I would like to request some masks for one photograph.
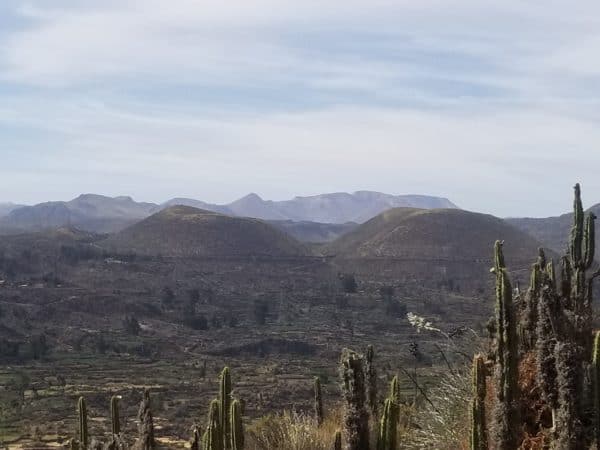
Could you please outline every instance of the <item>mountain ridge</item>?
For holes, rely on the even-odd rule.
[[[134,201],[130,196],[109,197],[96,194],[83,194],[69,201],[58,201],[46,202],[31,206],[16,207],[7,212],[3,218],[0,214],[0,231],[17,230],[26,232],[43,230],[67,226],[74,226],[87,231],[106,233],[117,232],[166,208],[180,204],[232,216],[248,217],[270,221],[314,222],[325,225],[330,224],[362,223],[385,210],[396,206],[408,206],[424,208],[458,208],[446,198],[423,195],[393,195],[370,191],[357,191],[353,193],[334,193],[294,198],[290,200],[276,201],[262,199],[259,195],[252,193],[225,205],[213,204],[190,198],[174,198],[160,204]]]

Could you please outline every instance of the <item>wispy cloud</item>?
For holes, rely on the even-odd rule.
[[[213,201],[226,201],[252,190],[273,198],[335,190],[373,189],[394,192],[420,192],[445,195],[465,207],[504,215],[561,213],[569,193],[565,187],[580,179],[591,190],[600,191],[594,168],[600,164],[599,99],[600,66],[595,55],[600,39],[600,6],[590,2],[579,3],[577,8],[566,8],[563,2],[397,1],[308,1],[256,0],[244,2],[142,0],[23,2],[9,1],[0,8],[0,152],[6,160],[0,169],[0,197],[22,201],[37,201],[90,191],[134,195],[146,200],[163,200],[175,195],[190,195]]]

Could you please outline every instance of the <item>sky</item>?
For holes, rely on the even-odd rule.
[[[505,216],[548,216],[569,210],[574,182],[582,182],[585,203],[600,203],[600,3],[588,1],[572,3],[562,1],[410,0],[217,0],[1,0],[0,5],[0,200],[29,204],[50,200],[67,200],[83,193],[133,196],[136,200],[161,202],[173,197],[188,197],[224,204],[251,192],[273,201],[328,192],[372,190],[395,194],[427,194],[447,197],[462,208]]]

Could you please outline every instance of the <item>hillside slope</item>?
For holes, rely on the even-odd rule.
[[[187,206],[172,206],[157,213],[101,242],[101,246],[118,252],[132,252],[145,255],[222,257],[257,256],[298,256],[307,254],[306,248],[294,239],[264,222],[254,219],[232,217]]]
[[[573,213],[568,213],[560,216],[544,218],[509,218],[505,221],[534,237],[548,247],[551,248],[560,254],[564,254],[566,250],[570,230],[573,224]],[[588,212],[593,212],[600,217],[600,203],[589,208]],[[600,251],[600,241],[596,246],[596,250]]]
[[[378,275],[397,276],[399,280],[419,280],[426,286],[458,286],[464,290],[487,290],[489,277],[486,273],[492,263],[492,252],[494,241],[505,240],[505,253],[509,270],[516,272],[515,281],[527,282],[530,264],[534,262],[540,245],[535,239],[502,220],[493,216],[453,209],[427,210],[408,208],[396,208],[381,214],[324,247],[324,253],[334,256],[341,270],[369,277]],[[548,257],[557,256],[549,250]]]
[[[533,259],[536,254],[538,242],[523,232],[494,216],[453,209],[427,210],[408,208],[396,208],[383,213],[342,237],[327,247],[328,251],[337,254],[354,257],[391,257],[459,259],[489,257],[495,239],[505,240],[508,254],[519,259]]]

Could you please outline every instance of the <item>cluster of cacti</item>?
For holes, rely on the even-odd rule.
[[[522,299],[519,292],[515,301],[504,260],[501,242],[495,242],[494,271],[496,278],[496,334],[490,358],[494,363],[493,404],[492,426],[489,433],[485,421],[485,363],[479,355],[474,361],[474,397],[472,407],[472,427],[471,448],[478,450],[488,449],[487,440],[498,450],[518,449],[525,433],[543,439],[545,446],[563,450],[587,449],[600,440],[600,378],[599,373],[600,337],[596,338],[595,346],[592,331],[592,283],[599,273],[587,274],[594,264],[595,244],[595,215],[591,212],[585,217],[581,199],[580,187],[576,184],[575,192],[573,225],[567,255],[561,259],[560,280],[555,272],[554,261],[546,261],[546,255],[541,250],[531,273],[529,289]],[[519,377],[532,375],[519,372],[520,363],[535,359],[535,392],[539,401],[532,402],[528,395],[532,392],[519,392]],[[551,425],[544,420],[537,420],[534,424],[522,422],[519,417],[520,413],[537,417],[551,417]]]
[[[244,450],[244,432],[242,416],[243,412],[242,403],[231,396],[231,381],[229,368],[226,368],[221,372],[219,398],[212,401],[210,405],[207,425],[205,431],[202,435],[197,427],[194,428],[191,444],[191,448],[195,450]],[[78,401],[78,416],[79,420],[78,439],[70,439],[70,446],[71,450],[124,450],[128,448],[122,433],[119,412],[119,396],[113,396],[110,401],[111,429],[111,438],[104,444],[90,440],[88,432],[87,409],[85,399],[81,396]],[[149,391],[145,389],[138,413],[138,438],[132,448],[136,450],[154,450],[155,446],[153,418],[150,406],[150,396]]]
[[[232,398],[231,389],[231,376],[229,367],[225,367],[221,373],[220,380],[219,398],[212,401],[210,405],[207,426],[202,438],[202,450],[242,450],[244,447],[244,433],[242,417],[242,406],[240,401]],[[192,448],[199,445],[198,439],[199,433],[195,429],[192,441]]]
[[[77,407],[78,413],[78,435],[79,439],[71,439],[69,444],[71,450],[86,450],[90,449],[97,450],[126,450],[128,447],[121,431],[121,427],[118,402],[120,398],[119,396],[112,396],[110,402],[111,436],[109,440],[104,444],[95,440],[91,440],[89,436],[88,425],[87,406],[84,397],[79,398]],[[154,448],[153,426],[150,408],[149,392],[145,391],[143,399],[141,403],[139,416],[140,422],[139,428],[140,434],[133,448],[141,450],[148,450]]]

